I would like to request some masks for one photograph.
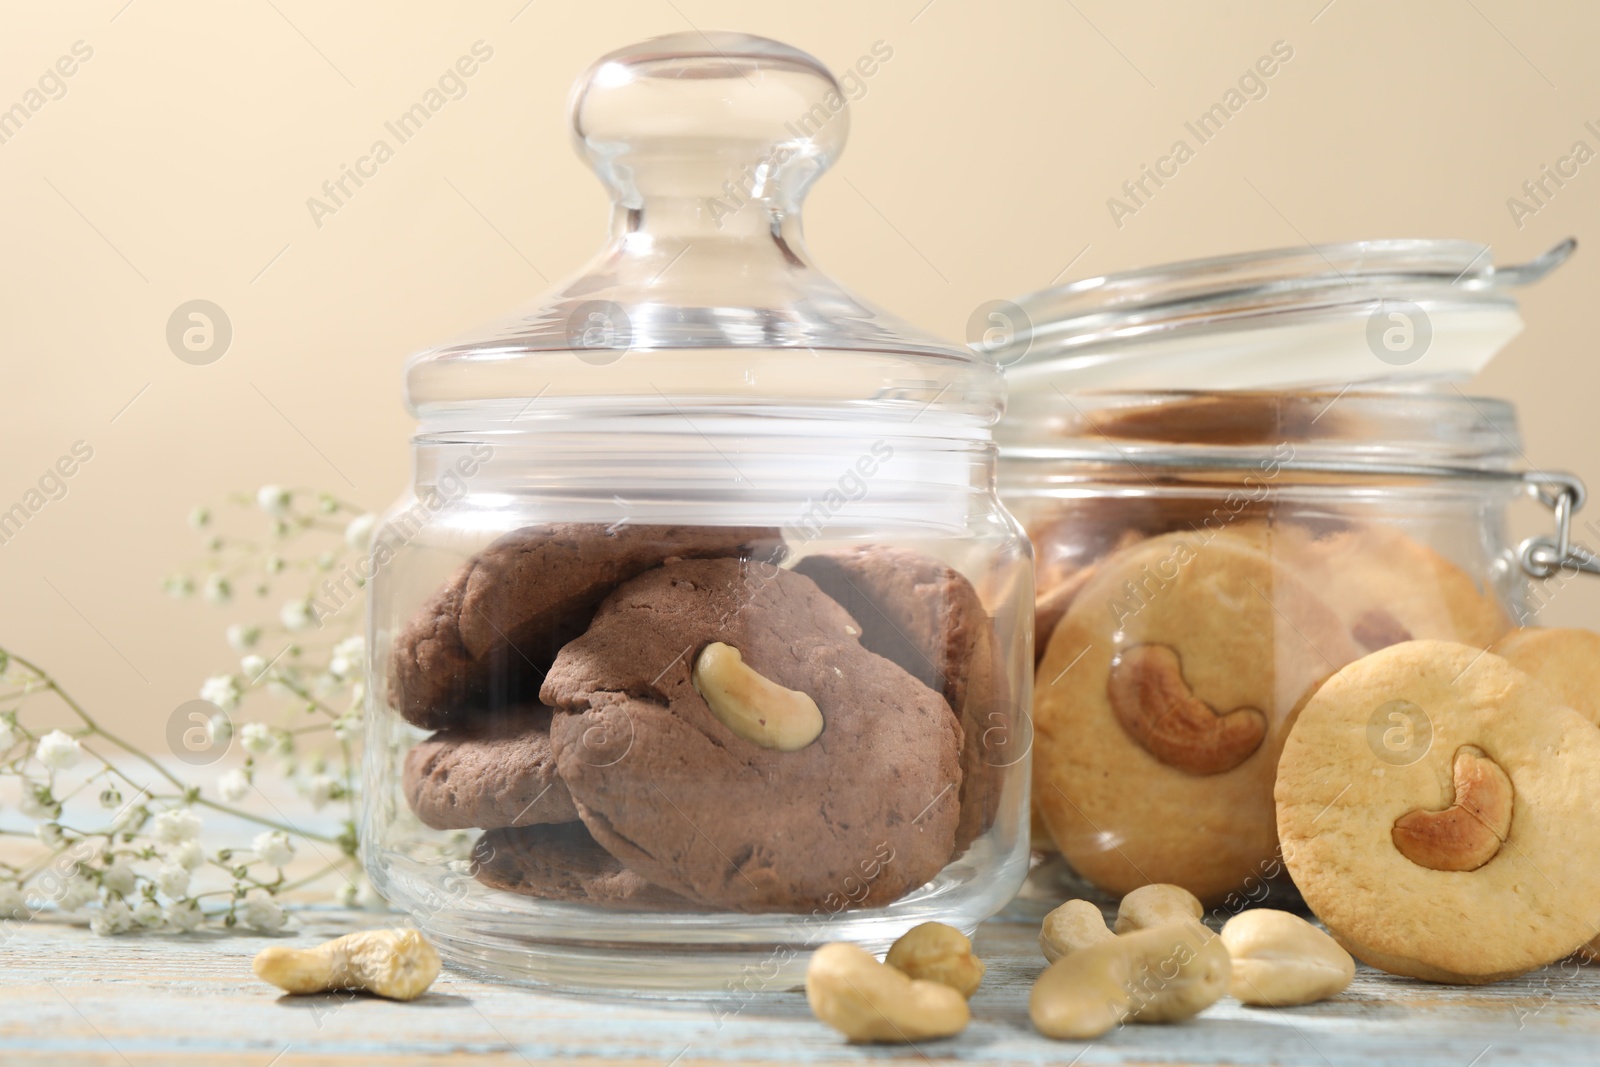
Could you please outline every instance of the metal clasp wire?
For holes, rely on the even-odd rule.
[[[1519,560],[1524,571],[1535,579],[1548,579],[1557,573],[1579,571],[1593,575],[1600,575],[1600,561],[1592,550],[1571,540],[1572,517],[1585,503],[1586,491],[1582,481],[1573,474],[1528,471],[1522,474],[1523,479],[1533,493],[1555,512],[1557,532],[1555,537],[1532,537],[1523,541],[1518,550]]]

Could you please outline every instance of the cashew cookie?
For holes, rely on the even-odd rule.
[[[671,558],[778,558],[781,541],[777,530],[762,528],[563,523],[528,527],[506,534],[462,565],[423,605],[394,639],[389,682],[391,704],[410,722],[426,729],[440,729],[470,717],[470,709],[499,707],[532,699],[560,647],[583,631],[601,600],[618,584]]]
[[[1293,709],[1316,682],[1357,656],[1344,623],[1313,590],[1264,551],[1260,523],[1214,532],[1193,531],[1153,537],[1104,560],[1056,629],[1035,678],[1034,798],[1051,836],[1074,869],[1108,893],[1123,894],[1151,882],[1172,883],[1213,902],[1272,863],[1277,843],[1271,794],[1275,767]]]
[[[575,821],[579,817],[566,787],[557,774],[549,734],[552,711],[537,704],[486,713],[460,726],[439,732],[417,744],[406,754],[403,771],[403,789],[409,805],[422,823],[435,829],[494,828]]]
[[[930,556],[887,545],[869,545],[803,557],[794,567],[847,609],[860,625],[862,646],[898,664],[929,687],[942,693],[961,721],[963,732],[961,813],[956,842],[958,854],[993,824],[1000,804],[1005,768],[1021,759],[994,741],[1016,739],[1026,728],[1014,722],[1005,662],[995,628],[975,588],[959,571]]]
[[[1584,629],[1556,628],[1525,628],[1512,631],[1490,647],[1490,651],[1506,659],[1514,666],[1531,675],[1550,690],[1564,704],[1578,711],[1593,723],[1600,726],[1600,634]]]
[[[1593,817],[1593,798],[1600,794],[1600,731],[1503,658],[1463,644],[1417,640],[1383,649],[1342,668],[1304,704],[1284,749],[1276,783],[1278,822],[1286,865],[1309,906],[1349,952],[1382,970],[1438,982],[1483,983],[1532,970],[1566,956],[1595,933],[1595,902],[1600,899],[1600,822]]]
[[[727,560],[676,560],[620,586],[601,606],[587,632],[561,650],[541,693],[558,711],[551,730],[558,767],[585,823],[601,845],[647,879],[708,907],[751,912],[885,905],[933,878],[952,856],[959,808],[961,728],[943,697],[891,662],[861,646],[857,621],[809,579],[790,570]],[[821,714],[821,732],[812,730],[809,704]]]

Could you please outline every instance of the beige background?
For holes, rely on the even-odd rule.
[[[1578,2],[1326,0],[1211,4],[941,0],[760,4],[681,0],[325,4],[285,0],[97,0],[7,5],[0,20],[0,108],[11,106],[80,39],[94,55],[0,152],[0,352],[4,361],[0,509],[10,506],[78,439],[95,455],[0,554],[0,640],[45,662],[109,721],[154,742],[172,709],[235,659],[220,636],[228,612],[162,595],[160,580],[202,553],[184,518],[191,505],[266,482],[329,488],[376,510],[394,499],[407,475],[409,419],[400,402],[400,366],[407,353],[513,307],[579,266],[603,236],[606,214],[601,188],[569,148],[562,107],[568,83],[596,55],[639,38],[696,27],[742,29],[791,41],[841,70],[882,40],[894,50],[854,107],[851,147],[809,201],[809,244],[824,268],[910,320],[957,339],[975,305],[1065,279],[1213,253],[1369,236],[1463,237],[1493,244],[1499,262],[1526,259],[1566,235],[1596,236],[1600,162],[1592,162],[1519,228],[1505,203],[1528,180],[1600,125],[1600,7]],[[1521,405],[1530,464],[1575,469],[1600,487],[1595,408],[1600,369],[1593,343],[1600,248],[1590,247],[1524,301],[1528,329],[1475,386]],[[1117,228],[1105,203],[1280,39],[1295,57],[1148,205]],[[304,203],[480,39],[495,51],[467,86],[341,210],[316,228]],[[234,323],[233,347],[213,366],[187,366],[167,349],[164,324],[177,304],[200,297],[220,303]],[[1600,580],[1562,592],[1545,621],[1600,625]]]

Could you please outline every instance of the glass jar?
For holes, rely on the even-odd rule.
[[[408,402],[417,419],[413,487],[381,523],[370,601],[369,735],[362,858],[377,890],[414,917],[450,961],[509,979],[570,988],[743,995],[797,983],[808,944],[847,939],[879,952],[914,923],[935,919],[969,931],[1004,905],[1025,877],[1031,563],[1029,544],[995,492],[992,428],[1003,402],[996,364],[923,335],[844,291],[809,263],[798,215],[802,195],[843,146],[849,122],[837,81],[812,57],[779,43],[746,35],[689,33],[654,39],[604,56],[577,82],[569,105],[576,144],[613,196],[611,239],[577,279],[477,336],[416,355],[407,366]]]
[[[1434,638],[1485,648],[1528,619],[1542,590],[1526,577],[1566,580],[1587,557],[1568,545],[1566,527],[1583,487],[1571,476],[1527,472],[1511,405],[1465,394],[1457,385],[1521,328],[1507,286],[1536,279],[1566,257],[1570,242],[1525,268],[1486,267],[1488,249],[1457,242],[1391,241],[1233,256],[1096,279],[1023,298],[1005,311],[1010,407],[999,428],[1001,493],[1036,547],[1035,868],[1026,896],[1036,912],[1065,895],[1119,895],[1148,882],[1176,882],[1225,914],[1277,892],[1292,894],[1279,846],[1273,793],[1279,756],[1300,707],[1326,677],[1361,656],[1404,640]],[[1514,546],[1508,538],[1507,507],[1533,491],[1559,510],[1562,536]],[[1373,744],[1410,744],[1385,722]]]

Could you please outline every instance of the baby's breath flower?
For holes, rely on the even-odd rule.
[[[235,623],[229,626],[226,631],[226,638],[230,646],[239,651],[244,651],[254,647],[262,634],[259,626],[249,626]]]
[[[268,556],[264,562],[264,568],[267,573],[273,575],[279,574],[285,569],[286,565],[284,560],[281,556],[274,554]]]
[[[334,645],[330,655],[329,672],[338,679],[345,679],[361,671],[364,663],[365,653],[363,636],[355,635],[344,639]]]
[[[217,784],[218,793],[225,802],[235,803],[243,799],[249,792],[251,783],[244,771],[239,769],[235,769],[227,772],[220,777]]]
[[[237,677],[232,674],[214,676],[206,679],[199,692],[201,698],[225,710],[232,710],[238,707],[242,699],[242,691]]]
[[[161,893],[175,900],[182,899],[187,895],[191,877],[190,871],[184,866],[176,863],[167,863],[160,868],[156,877],[156,885]]]
[[[214,604],[226,604],[232,599],[233,591],[231,583],[222,575],[213,574],[207,578],[203,588],[203,595],[205,599]]]
[[[164,908],[163,916],[168,925],[177,930],[190,933],[204,923],[204,914],[193,901],[184,903],[176,903]]]
[[[167,849],[164,854],[167,864],[191,871],[200,867],[205,861],[204,852],[195,840],[184,840]]]
[[[146,899],[135,906],[132,912],[132,918],[133,922],[146,928],[156,928],[163,925],[164,918],[161,906],[154,901]]]
[[[189,525],[196,529],[202,529],[210,523],[212,516],[211,509],[202,505],[194,507],[189,513],[188,518]]]
[[[292,499],[292,495],[290,491],[280,486],[268,484],[263,486],[258,490],[256,499],[259,507],[269,515],[278,516],[284,515],[289,511]]]
[[[270,727],[263,723],[251,722],[243,725],[240,731],[241,744],[247,751],[257,755],[264,754],[272,749],[274,745],[274,740]]]
[[[60,846],[63,840],[61,828],[56,822],[41,822],[35,828],[35,836],[45,848],[54,849]]]
[[[361,515],[350,521],[345,530],[344,537],[347,545],[352,549],[359,552],[367,551],[371,543],[376,524],[376,516],[370,513]]]
[[[2,883],[0,887],[0,919],[27,919],[31,914],[25,895],[19,886],[13,883]]]
[[[203,823],[200,816],[191,810],[185,808],[165,810],[156,815],[151,825],[151,836],[161,843],[177,845],[198,838],[203,828]]]
[[[252,850],[260,861],[272,867],[282,868],[292,861],[294,854],[294,846],[284,832],[266,831],[257,835],[252,842]]]
[[[59,813],[59,806],[51,798],[48,787],[40,784],[25,788],[19,803],[19,810],[24,816],[34,819],[48,819],[56,817]]]
[[[123,800],[122,794],[115,786],[103,789],[99,796],[99,805],[105,809],[114,809],[120,806]]]
[[[342,742],[351,740],[360,735],[364,725],[361,715],[357,711],[343,715],[335,720],[332,727],[336,739]]]
[[[347,881],[338,888],[337,899],[342,906],[349,908],[357,906],[359,895],[358,886],[353,882]]]
[[[248,684],[255,684],[268,667],[268,661],[262,656],[255,654],[250,654],[243,657],[240,662],[240,668],[243,675]]]
[[[279,618],[282,625],[291,632],[300,632],[314,627],[318,622],[312,602],[308,599],[286,601],[280,610]]]
[[[357,897],[357,902],[364,910],[381,910],[388,904],[367,878],[363,877],[359,879],[359,887]]]
[[[133,894],[136,886],[136,875],[131,865],[124,858],[118,858],[102,872],[102,885],[107,889],[125,896]]]
[[[71,767],[78,762],[82,751],[78,741],[58,728],[50,732],[39,740],[36,753],[39,761],[51,770],[63,770]]]
[[[75,875],[63,885],[55,901],[58,907],[64,912],[75,912],[98,896],[98,888],[94,882],[82,876]]]
[[[164,589],[171,597],[180,599],[189,597],[195,592],[195,586],[193,580],[187,576],[181,575],[175,575],[166,579],[163,584]]]
[[[247,895],[239,912],[241,921],[247,926],[260,932],[269,933],[276,933],[285,925],[287,916],[283,910],[265,890],[253,889]]]
[[[133,921],[133,912],[122,899],[112,898],[103,902],[98,912],[90,920],[90,930],[98,935],[109,936],[124,932],[131,928]]]
[[[320,810],[331,800],[339,784],[331,777],[324,774],[313,775],[307,785],[307,794],[314,810]]]
[[[17,735],[14,723],[6,718],[0,717],[0,753],[6,752],[16,743]]]
[[[207,725],[208,734],[213,744],[220,744],[225,746],[232,736],[233,732],[232,721],[224,711],[211,715]]]

